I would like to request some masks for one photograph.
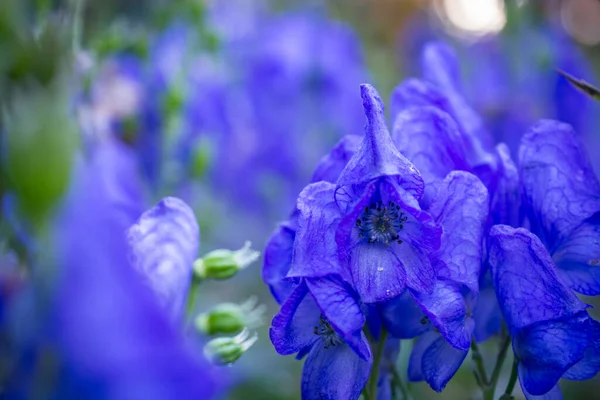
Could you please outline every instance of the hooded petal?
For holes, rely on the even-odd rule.
[[[586,220],[579,226],[574,229],[561,243],[553,255],[553,259],[559,269],[559,273],[570,288],[580,293],[587,295],[600,295],[600,214],[595,214],[594,216]]]
[[[334,198],[336,185],[322,181],[307,186],[299,196],[297,205],[298,215],[296,237],[294,244],[293,261],[287,277],[315,277],[333,274],[347,275],[342,270],[339,262],[335,234],[338,223],[341,217],[339,209]]]
[[[287,355],[305,351],[311,347],[319,338],[314,332],[313,327],[318,326],[320,315],[320,311],[311,295],[310,296],[306,284],[302,281],[293,291],[282,306],[278,314],[273,318],[271,327],[269,331],[270,338],[277,352],[283,355]]]
[[[400,152],[405,156],[418,168],[424,180],[426,198],[432,199],[436,189],[435,182],[442,180],[452,170],[469,170],[465,157],[462,138],[454,120],[446,113],[437,108],[428,106],[426,107],[414,107],[404,110],[396,116],[392,133],[393,140]]]
[[[317,279],[307,279],[306,283],[317,304],[324,315],[334,329],[355,352],[362,358],[366,360],[370,355],[370,351],[363,340],[361,335],[363,327],[365,323],[365,317],[360,307],[353,290],[344,282],[336,276],[330,276]]]
[[[126,233],[131,250],[134,266],[146,280],[170,314],[177,318],[181,314],[191,281],[192,265],[198,254],[200,232],[195,215],[189,206],[179,198],[167,197],[162,200],[153,208],[145,212],[136,223]]]
[[[553,262],[540,240],[528,231],[521,228],[516,229],[505,225],[496,225],[490,230],[489,247],[489,262],[499,304],[510,332],[514,333],[519,329],[537,322],[570,317],[575,314],[586,309],[586,305],[568,288],[558,276]]]
[[[418,171],[396,148],[391,138],[386,125],[383,102],[374,88],[364,83],[361,87],[361,93],[365,113],[367,120],[364,139],[360,147],[355,153],[339,176],[338,185],[343,186],[357,186],[361,189],[370,181],[385,176],[393,176],[402,187],[419,199],[423,193],[423,181]]]
[[[479,179],[470,173],[460,171],[450,172],[440,185],[437,196],[433,201],[429,210],[432,215],[443,229],[440,249],[433,255],[437,261],[438,276],[463,285],[476,294],[478,290],[479,271],[482,265],[482,252],[483,228],[488,216],[488,192]]]
[[[325,181],[335,183],[348,162],[359,148],[362,141],[360,136],[356,135],[346,135],[336,144],[330,152],[321,159],[314,172],[311,182]]]
[[[600,184],[592,169],[587,153],[569,125],[555,121],[543,120],[531,128],[522,139],[519,157],[522,184],[525,205],[534,231],[545,242],[552,253],[573,230],[585,220],[600,210]]]
[[[294,282],[286,277],[292,264],[292,258],[294,241],[296,233],[295,221],[287,221],[280,224],[276,231],[272,234],[265,249],[264,260],[262,275],[263,279],[270,289],[273,295],[278,303],[282,304],[292,291],[295,286]]]
[[[430,106],[438,109],[451,115],[451,109],[447,97],[436,87],[431,83],[421,79],[409,78],[396,87],[392,92],[391,109],[391,114],[393,119],[397,118],[400,112],[412,107],[421,107]]]
[[[373,359],[369,356],[367,361],[362,359],[347,345],[343,343],[325,348],[324,344],[318,343],[312,349],[305,362],[302,375],[302,383],[301,387],[303,399],[321,399],[326,400],[349,399],[358,399],[369,377]],[[363,332],[362,337],[364,344],[368,349],[368,343]]]
[[[513,336],[513,348],[516,356],[519,360],[519,377],[522,385],[531,395],[542,395],[552,389],[567,370],[584,358],[584,353],[590,342],[589,325],[589,316],[585,310],[571,317],[559,320],[538,322],[526,327]]]

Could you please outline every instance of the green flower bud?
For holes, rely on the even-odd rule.
[[[249,330],[245,329],[235,337],[225,337],[213,339],[206,344],[204,348],[204,353],[208,360],[217,365],[228,365],[238,360],[257,340],[257,334],[250,336]]]
[[[213,147],[211,142],[207,138],[203,137],[194,144],[192,151],[192,158],[190,167],[190,171],[191,175],[195,178],[202,178],[205,176],[210,164],[213,152]]]
[[[196,317],[195,323],[198,330],[205,334],[211,335],[218,334],[232,334],[240,332],[246,327],[252,329],[256,328],[262,324],[262,318],[266,307],[262,305],[257,306],[257,299],[254,297],[241,304],[229,303],[219,304],[211,310],[201,314]]]
[[[194,272],[197,278],[204,279],[208,278],[215,279],[227,279],[233,276],[239,271],[245,268],[252,263],[257,260],[260,254],[259,252],[251,249],[251,242],[246,242],[243,248],[236,251],[221,249],[212,251],[205,255],[204,258],[199,259],[194,262]]]

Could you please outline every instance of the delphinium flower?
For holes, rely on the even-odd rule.
[[[290,298],[300,286],[312,294],[333,330],[348,343],[348,334],[360,329],[364,321],[356,316],[356,306],[324,303],[319,296],[325,286],[333,291],[332,277],[352,287],[364,311],[358,308],[360,314],[379,321],[368,330],[381,346],[385,345],[387,333],[381,333],[380,311],[385,329],[395,336],[406,338],[400,331],[405,327],[412,330],[410,338],[430,330],[431,337],[412,363],[415,373],[425,377],[437,390],[441,390],[454,373],[468,352],[473,328],[471,314],[477,298],[483,224],[487,217],[487,190],[476,177],[466,172],[449,173],[455,167],[450,163],[437,170],[426,171],[437,178],[429,181],[433,198],[427,202],[427,211],[421,208],[418,200],[423,200],[423,179],[414,166],[398,152],[385,124],[382,101],[370,85],[361,85],[361,91],[367,122],[363,142],[356,151],[340,151],[346,143],[342,142],[322,161],[316,171],[337,172],[322,177],[327,180],[311,184],[300,194],[292,222],[284,225],[274,234],[267,248],[263,274],[278,301],[283,302],[282,311],[274,319],[271,335],[277,350],[288,355],[300,349],[283,351],[278,344],[290,334],[281,331],[281,320],[289,322],[291,316],[285,310]],[[408,325],[405,307],[392,308],[405,300],[419,315],[415,325]],[[420,124],[415,121],[406,125],[407,136],[418,132]],[[366,395],[375,396],[377,380],[366,389]],[[420,115],[423,122],[432,116],[425,108]],[[304,380],[312,378],[312,384],[320,386],[318,379],[304,374]],[[431,119],[429,126],[441,133],[449,133],[433,124]],[[450,229],[460,222],[465,225],[465,230]],[[440,369],[438,365],[442,359],[449,368]],[[334,308],[347,311],[343,318]],[[362,385],[366,380],[360,375],[357,379]],[[335,174],[346,164],[337,178]],[[377,357],[375,363],[383,362]]]

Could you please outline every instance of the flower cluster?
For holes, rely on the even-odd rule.
[[[318,165],[310,185],[304,188],[289,219],[281,224],[266,245],[263,277],[282,309],[273,319],[270,335],[277,352],[306,358],[303,371],[302,394],[305,399],[357,399],[361,394],[367,399],[391,398],[390,386],[401,385],[394,370],[399,339],[417,338],[410,355],[408,378],[412,381],[425,380],[435,391],[442,391],[472,350],[478,383],[487,399],[493,399],[502,364],[512,340],[515,368],[505,396],[510,396],[518,376],[527,399],[559,397],[558,379],[591,379],[600,369],[599,328],[575,293],[599,295],[600,283],[597,272],[599,236],[600,187],[586,153],[572,128],[558,121],[542,120],[529,129],[521,139],[517,164],[504,143],[495,144],[481,117],[470,106],[459,89],[457,59],[451,47],[435,41],[423,50],[424,79],[410,79],[397,86],[392,95],[392,131],[387,128],[382,100],[371,85],[360,86],[367,123],[362,141],[350,136],[343,138]],[[488,379],[477,343],[499,336],[502,347],[494,371]]]

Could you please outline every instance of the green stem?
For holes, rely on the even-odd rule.
[[[369,388],[368,392],[372,400],[377,400],[377,390],[381,360],[387,337],[387,331],[382,327],[374,359],[368,386]]]
[[[200,279],[193,275],[188,294],[187,299],[186,312],[186,316],[185,320],[188,321],[190,320],[195,310],[196,301],[199,289]]]
[[[517,379],[518,375],[518,367],[517,369],[518,363],[515,357],[512,368],[511,373],[510,379],[505,391],[505,397],[509,397],[512,393],[516,384]]]
[[[410,400],[410,395],[407,388],[404,384],[402,380],[395,367],[396,366],[390,366],[390,370],[392,375],[392,382],[393,386],[398,388],[402,394],[402,399],[405,400]]]
[[[476,367],[475,373],[477,380],[478,384],[484,393],[485,398],[485,393],[488,386],[489,381],[488,381],[486,372],[482,357],[477,344],[473,336],[471,343],[472,359],[475,364],[475,369]]]
[[[505,334],[503,337],[501,346],[497,357],[496,364],[492,373],[488,389],[491,393],[492,400],[499,379],[502,367],[506,357],[511,339],[509,335]]]

